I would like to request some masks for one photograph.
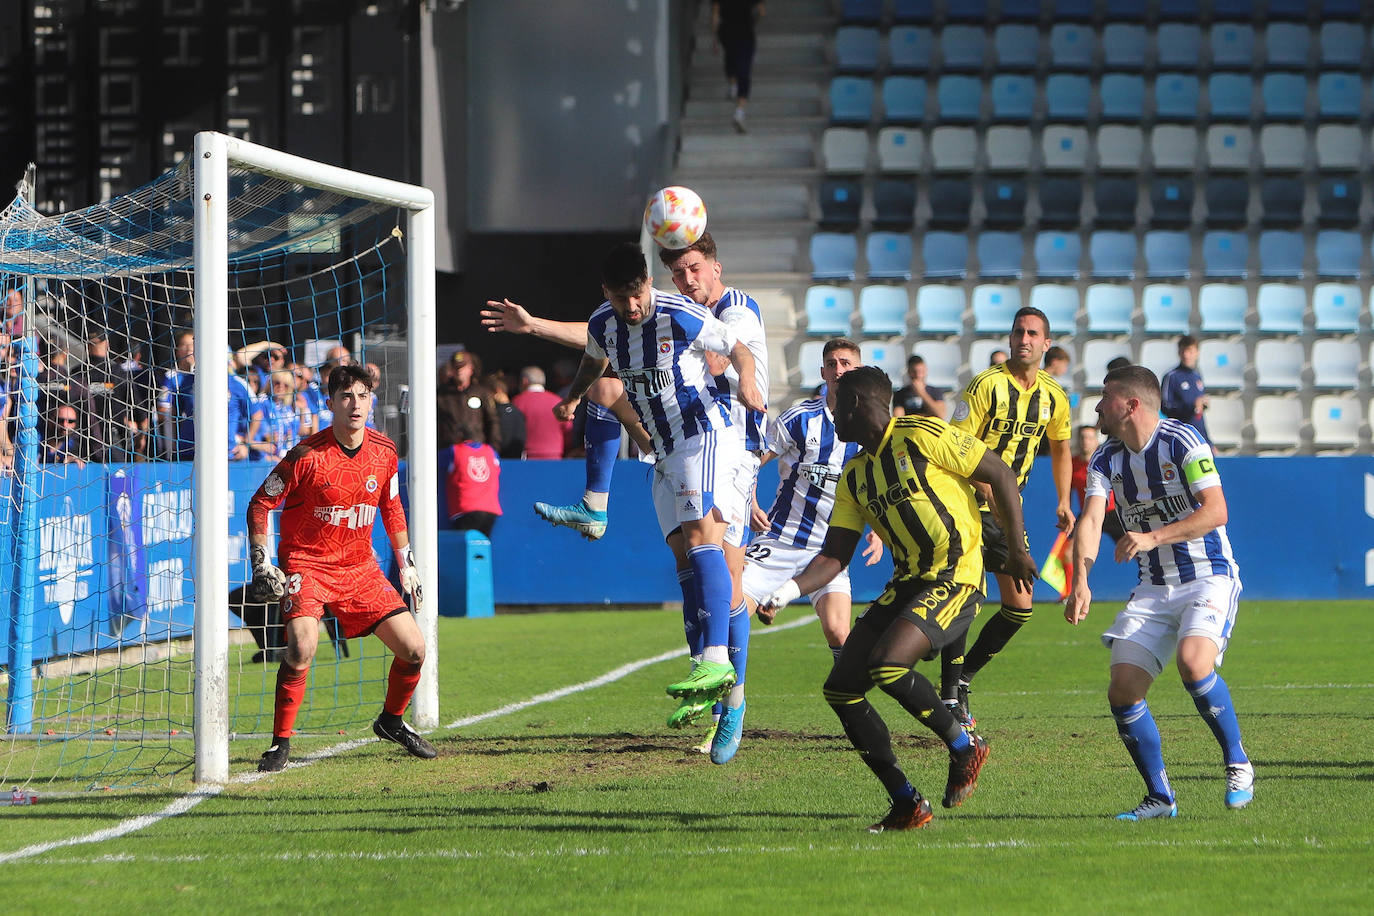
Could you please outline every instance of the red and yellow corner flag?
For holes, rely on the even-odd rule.
[[[1040,572],[1041,579],[1059,591],[1060,600],[1066,600],[1071,589],[1072,569],[1065,561],[1071,540],[1062,530],[1058,536]]]

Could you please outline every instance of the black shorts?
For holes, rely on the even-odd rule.
[[[1005,574],[1008,555],[1008,545],[1005,532],[1001,529],[994,512],[984,510],[981,514],[983,542],[983,555],[986,572],[994,574]],[[1023,533],[1026,547],[1029,553],[1029,537]]]
[[[985,597],[976,587],[937,580],[906,579],[890,581],[882,594],[860,616],[859,621],[883,630],[899,617],[914,624],[926,635],[932,647],[925,660],[938,657],[943,647],[967,631]]]

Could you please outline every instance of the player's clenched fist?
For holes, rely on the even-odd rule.
[[[249,589],[251,597],[262,603],[279,600],[285,595],[286,580],[284,572],[269,562],[266,548],[261,545],[252,545],[250,552],[252,579]]]
[[[789,579],[763,600],[759,604],[756,610],[757,616],[766,625],[772,623],[778,611],[795,600],[800,596],[800,590],[795,579]]]

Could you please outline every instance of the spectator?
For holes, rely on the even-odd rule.
[[[999,349],[991,351],[989,362],[989,367],[997,366],[1001,365],[1007,361],[1008,355],[1006,351]]]
[[[293,367],[298,392],[303,396],[309,416],[308,423],[305,417],[302,418],[302,436],[310,435],[330,426],[332,422],[332,412],[328,405],[328,399],[321,387],[317,373],[309,366],[298,364]],[[308,424],[309,433],[305,432]]]
[[[271,460],[275,455],[275,443],[271,441],[271,399],[266,393],[260,390],[257,373],[249,372],[246,379],[251,396],[247,442],[249,447],[251,460]]]
[[[1161,409],[1164,416],[1191,425],[1211,445],[1203,414],[1209,402],[1202,376],[1197,368],[1199,353],[1198,341],[1190,335],[1182,335],[1178,341],[1179,365],[1165,373],[1161,381],[1162,404]]]
[[[1079,403],[1079,394],[1074,390],[1071,374],[1071,359],[1069,353],[1060,346],[1051,346],[1046,352],[1044,359],[1044,368],[1065,391],[1068,396],[1070,408],[1076,410]]]
[[[8,292],[5,299],[3,320],[0,324],[4,333],[8,335],[11,340],[23,337],[25,330],[24,305],[23,291],[15,287]]]
[[[438,445],[442,448],[458,443],[457,430],[459,425],[465,425],[470,429],[472,441],[485,442],[499,452],[501,446],[499,421],[495,404],[489,392],[474,380],[478,368],[476,357],[464,349],[458,349],[442,369],[436,399]]]
[[[504,376],[498,373],[491,373],[483,379],[483,384],[491,394],[495,407],[500,427],[501,445],[497,454],[502,458],[518,460],[524,456],[526,445],[527,428],[524,415],[511,403]]]
[[[62,404],[56,410],[50,430],[43,444],[41,460],[45,463],[66,464],[75,464],[80,468],[84,468],[86,463],[80,456],[82,449],[78,427],[77,408],[70,404]]]
[[[341,344],[332,347],[327,351],[325,362],[320,373],[320,377],[327,380],[330,372],[334,368],[341,365],[348,365],[353,364],[354,360],[349,349]]]
[[[490,537],[496,520],[502,513],[499,502],[500,460],[491,446],[475,441],[473,428],[459,422],[454,430],[460,441],[448,448],[447,490],[447,510],[453,529],[477,530]]]
[[[521,390],[511,401],[524,417],[526,429],[525,457],[529,459],[557,459],[563,457],[571,434],[572,421],[560,421],[553,415],[553,408],[562,400],[558,395],[545,389],[545,374],[538,366],[527,366],[521,372],[520,378]]]
[[[729,96],[737,101],[732,120],[735,128],[740,133],[746,132],[745,113],[752,83],[752,68],[756,47],[756,23],[764,14],[765,6],[762,0],[713,0],[711,8],[713,33],[715,37],[714,50],[719,54],[723,49],[725,74],[729,84]]]
[[[301,418],[303,413],[308,413],[302,396],[296,391],[294,374],[290,370],[281,369],[271,373],[271,394],[265,405],[265,411],[259,422],[261,433],[258,437],[267,446],[259,449],[266,458],[282,458],[301,440]]]
[[[144,365],[144,352],[142,344],[133,344],[128,360],[122,363],[121,368],[125,375],[126,394],[124,401],[128,406],[128,416],[125,420],[125,440],[134,461],[144,461],[153,457],[152,453],[150,431],[159,395],[159,382],[153,368]]]
[[[898,417],[907,415],[936,417],[943,420],[946,416],[943,390],[926,384],[928,370],[922,357],[913,354],[907,361],[906,368],[909,384],[898,390],[894,397],[893,415]]]
[[[1109,373],[1118,369],[1131,365],[1130,359],[1125,356],[1118,356],[1109,361],[1107,365],[1107,372]]]
[[[86,360],[74,375],[72,404],[79,404],[85,414],[79,426],[83,432],[90,460],[100,462],[119,462],[132,461],[134,457],[128,428],[131,412],[129,376],[123,365],[110,354],[110,344],[105,331],[95,330],[87,336]]]
[[[247,382],[235,372],[237,361],[232,350],[228,354],[228,439],[227,444],[229,461],[245,460],[250,457],[248,438],[252,414],[252,395]]]
[[[158,411],[163,439],[163,454],[168,460],[177,461],[191,460],[194,455],[194,374],[195,366],[194,333],[184,330],[175,335],[175,365],[164,373],[158,396]]]
[[[376,363],[367,362],[364,367],[372,384],[369,409],[366,426],[373,429],[378,429],[375,416],[378,403],[378,393],[381,389],[382,376],[380,367]]]
[[[1091,425],[1080,425],[1076,431],[1076,442],[1071,465],[1071,490],[1078,500],[1075,509],[1081,516],[1084,507],[1087,476],[1089,461],[1100,445],[1100,437],[1098,427]],[[1119,517],[1115,510],[1115,494],[1108,492],[1102,528],[1102,532],[1108,535],[1115,544],[1124,533]]]

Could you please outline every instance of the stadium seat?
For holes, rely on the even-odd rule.
[[[989,232],[979,234],[976,247],[979,264],[979,275],[983,277],[1003,277],[1020,278],[1022,271],[1023,247],[1020,234],[1016,232]]]
[[[878,134],[877,149],[879,170],[884,173],[912,173],[922,171],[924,164],[924,140],[921,131],[915,128],[890,126],[881,129]]]
[[[1237,228],[1245,226],[1248,221],[1248,208],[1250,188],[1248,179],[1224,177],[1211,177],[1206,183],[1206,197],[1207,209],[1205,223],[1211,227]]]
[[[1361,65],[1365,41],[1364,27],[1356,23],[1340,22],[1324,22],[1321,28],[1320,39],[1320,64],[1323,69],[1342,68],[1358,69]],[[1297,27],[1306,30],[1303,26]]]
[[[935,0],[892,0],[893,21],[900,23],[928,23],[934,19]]]
[[[1038,22],[1040,17],[1041,4],[1040,0],[1002,0],[1000,7],[1001,16],[1004,21]]]
[[[866,125],[873,117],[874,85],[871,79],[853,76],[839,76],[831,80],[829,92],[831,122],[835,124]]]
[[[967,272],[967,237],[962,233],[940,232],[926,232],[922,239],[922,258],[925,278],[963,278]]]
[[[861,26],[843,26],[835,32],[835,69],[836,73],[866,75],[874,73],[878,69],[879,51],[879,33],[876,28]]]
[[[911,76],[889,76],[883,80],[881,88],[884,122],[890,124],[908,124],[917,125],[923,121],[925,114],[926,82],[923,78]]]
[[[1049,125],[1044,130],[1042,136],[1042,155],[1044,168],[1048,171],[1064,171],[1081,172],[1086,166],[1088,146],[1087,132],[1083,128],[1063,125]]]
[[[819,189],[820,223],[826,230],[841,231],[851,231],[858,226],[863,194],[861,180],[857,178],[833,178],[823,178]]]
[[[1336,230],[1322,230],[1317,233],[1315,249],[1318,275],[1326,277],[1355,277],[1360,275],[1361,245],[1359,233]]]
[[[1033,25],[1005,23],[996,27],[993,41],[995,52],[996,69],[1001,72],[1033,70],[1037,67],[1039,56],[1039,37],[1037,28]],[[1006,18],[1006,4],[1004,0],[1002,17]]]
[[[1101,99],[1101,117],[1105,120],[1138,123],[1144,116],[1144,106],[1145,86],[1143,77],[1137,74],[1107,73],[1101,77],[1099,84]]]
[[[1192,218],[1194,186],[1192,175],[1159,177],[1154,179],[1151,184],[1150,196],[1152,210],[1150,218],[1150,226],[1165,228],[1185,228],[1191,224]]]
[[[993,77],[991,84],[992,112],[992,120],[999,122],[1027,122],[1032,118],[1035,93],[1035,85],[1032,77],[1018,74],[998,74]]]
[[[931,69],[934,43],[933,34],[929,28],[914,26],[893,26],[888,35],[889,67],[893,72],[926,72]]]
[[[963,330],[963,315],[965,308],[965,295],[962,287],[933,284],[922,284],[917,291],[916,303],[918,332],[923,335],[932,334],[961,334]]]
[[[994,172],[1006,171],[1025,172],[1031,168],[1032,144],[1030,131],[1022,127],[999,125],[988,129],[985,140],[987,168]]]
[[[1359,331],[1361,293],[1357,285],[1326,282],[1316,284],[1312,296],[1314,323],[1314,328],[1317,332],[1338,333],[1348,332],[1353,333]]]
[[[810,256],[812,264],[812,275],[814,279],[838,279],[852,281],[855,277],[857,254],[857,238],[853,234],[820,232],[813,235],[810,241]]]
[[[1173,23],[1166,23],[1159,25],[1156,31],[1157,65],[1160,69],[1196,69],[1201,58],[1201,32],[1195,20],[1193,22]]]
[[[1149,5],[1148,0],[1107,0],[1105,14],[1106,21],[1143,21],[1146,17],[1146,12]]]
[[[1358,127],[1346,125],[1324,124],[1317,128],[1315,145],[1318,168],[1322,170],[1354,170],[1360,168],[1363,142],[1361,132]]]
[[[1052,0],[1052,13],[1052,19],[1056,22],[1066,21],[1081,22],[1091,21],[1095,15],[1095,0]]]
[[[1095,208],[1094,225],[1104,227],[1133,227],[1136,222],[1137,198],[1137,187],[1134,179],[1100,178],[1097,182],[1094,191]]]
[[[1302,404],[1296,398],[1277,396],[1256,397],[1252,405],[1251,416],[1255,447],[1263,449],[1295,449],[1300,443],[1300,428],[1302,420]]]
[[[1163,230],[1152,230],[1145,234],[1144,249],[1147,271],[1147,276],[1154,278],[1181,278],[1189,276],[1192,246],[1188,233]]]
[[[983,225],[994,228],[1020,228],[1025,222],[1026,196],[1027,192],[1025,182],[1020,180],[997,178],[986,181],[983,186],[983,198],[986,214]]]
[[[940,171],[968,172],[975,168],[977,153],[977,141],[975,132],[968,128],[943,126],[932,130],[930,143],[934,169]]]
[[[821,368],[823,364],[823,354],[824,342],[816,340],[802,342],[798,355],[797,367],[800,377],[800,387],[808,393],[822,384]]]
[[[951,21],[983,23],[988,17],[989,13],[987,0],[961,0],[961,2],[947,4],[945,10],[946,16]]]
[[[1169,171],[1173,170],[1193,172],[1197,166],[1198,135],[1194,128],[1175,125],[1159,125],[1151,132],[1151,149],[1154,168],[1158,171]]]
[[[1286,69],[1305,70],[1308,65],[1310,38],[1310,32],[1305,24],[1287,23],[1271,23],[1265,33],[1266,61],[1267,69]],[[1246,61],[1240,65],[1249,70],[1250,61]]]
[[[1050,69],[1055,72],[1091,70],[1094,60],[1095,37],[1092,28],[1081,24],[1065,22],[1056,16],[1050,32]]]
[[[1132,331],[1132,318],[1135,308],[1135,298],[1130,286],[1114,284],[1093,284],[1086,290],[1085,305],[1088,330],[1095,333],[1128,334]]]
[[[1303,222],[1303,215],[1305,192],[1302,180],[1296,178],[1270,177],[1263,180],[1261,187],[1261,198],[1262,208],[1261,223],[1266,226],[1285,227],[1300,226]]]
[[[1076,232],[1042,231],[1036,235],[1034,250],[1038,276],[1049,278],[1075,278],[1079,276],[1079,265],[1081,258],[1081,240]]]
[[[1362,184],[1357,176],[1353,175],[1324,177],[1318,184],[1318,221],[1322,226],[1352,228],[1358,225]]]
[[[1198,307],[1201,334],[1214,334],[1243,333],[1246,329],[1246,316],[1249,309],[1248,291],[1242,284],[1207,283],[1200,288]]]
[[[1260,285],[1257,296],[1258,331],[1262,333],[1289,334],[1300,334],[1303,330],[1303,319],[1306,308],[1306,299],[1302,287],[1288,284],[1268,283]]]
[[[1248,21],[1255,17],[1257,3],[1263,0],[1214,0],[1211,4],[1211,12],[1214,21]]]
[[[1134,276],[1137,245],[1135,235],[1130,232],[1108,231],[1095,231],[1090,234],[1089,248],[1092,277],[1129,279]]]
[[[1270,21],[1279,20],[1289,20],[1306,21],[1308,17],[1310,8],[1310,0],[1269,0],[1267,11]]]
[[[854,310],[854,294],[850,288],[828,285],[819,285],[808,288],[805,297],[806,331],[809,335],[830,337],[847,336],[850,332],[851,317]]]
[[[937,85],[938,118],[941,122],[952,123],[973,123],[979,120],[981,112],[982,80],[978,76],[947,75],[940,78]]]
[[[1284,73],[1268,73],[1262,78],[1261,91],[1264,118],[1268,120],[1301,120],[1305,116],[1307,88],[1306,77],[1300,74]]]
[[[1244,372],[1248,359],[1244,343],[1236,339],[1214,339],[1203,340],[1200,345],[1198,369],[1202,375],[1208,390],[1231,390],[1243,388],[1245,383]]]
[[[1192,306],[1192,297],[1188,286],[1160,284],[1147,284],[1142,293],[1143,329],[1145,333],[1179,335],[1189,333]]]
[[[1358,385],[1358,371],[1361,358],[1359,344],[1353,339],[1321,338],[1314,341],[1311,356],[1313,371],[1313,387],[1327,389],[1355,389]]]
[[[1144,140],[1142,131],[1139,127],[1124,125],[1104,125],[1097,133],[1097,149],[1098,169],[1104,171],[1124,171],[1136,173],[1142,169],[1144,162]]]
[[[865,255],[867,263],[867,277],[874,279],[893,279],[910,280],[913,249],[911,234],[879,231],[870,233],[865,240]]]
[[[1321,15],[1323,19],[1346,19],[1357,20],[1367,11],[1367,7],[1362,0],[1322,0]]]
[[[1007,337],[1004,333],[1001,337],[980,338],[974,340],[969,344],[968,363],[971,373],[976,374],[989,367],[992,353],[998,350],[1006,351],[1008,347]]]
[[[1212,25],[1210,32],[1211,60],[1213,69],[1242,69],[1248,71],[1253,66],[1255,51],[1255,38],[1253,28],[1248,24],[1229,22],[1219,22]]]
[[[1220,231],[1209,231],[1204,235],[1202,247],[1204,274],[1209,277],[1226,278],[1244,278],[1248,272],[1248,257],[1249,249],[1248,240],[1244,233]]]
[[[1289,390],[1295,390],[1300,387],[1304,357],[1302,345],[1299,341],[1290,339],[1262,339],[1255,345],[1254,364],[1256,371],[1256,384],[1258,388]]]
[[[1313,398],[1311,409],[1311,418],[1313,445],[1319,448],[1353,448],[1359,445],[1359,428],[1361,420],[1360,402],[1357,397],[1346,395],[1319,395]]]
[[[1214,125],[1208,128],[1205,147],[1208,167],[1214,171],[1249,171],[1253,144],[1253,137],[1250,130],[1242,126],[1232,125]]]
[[[1303,277],[1303,256],[1305,248],[1301,233],[1283,230],[1266,230],[1260,234],[1258,248],[1260,264],[1260,276],[1266,278],[1297,279]]]
[[[1199,83],[1196,74],[1174,73],[1161,73],[1155,80],[1155,115],[1160,120],[1196,121],[1199,109]]]
[[[931,211],[929,225],[936,228],[966,228],[970,222],[970,213],[972,198],[972,190],[968,181],[940,179],[929,183],[928,194]]]
[[[1085,375],[1085,386],[1096,391],[1102,387],[1102,381],[1107,372],[1107,366],[1110,361],[1119,357],[1131,358],[1130,347],[1124,340],[1112,339],[1090,339],[1085,342],[1082,349],[1081,362]]]
[[[1319,116],[1321,120],[1355,120],[1360,118],[1363,82],[1358,73],[1340,71],[1321,73],[1318,77],[1317,88]]]
[[[1053,73],[1046,80],[1046,106],[1047,119],[1051,121],[1082,123],[1088,119],[1092,90],[1088,77],[1075,74]]]
[[[1013,324],[1013,316],[1022,306],[1021,292],[1017,286],[984,284],[975,287],[972,294],[972,306],[974,318],[973,332],[983,334],[1008,334]]]
[[[861,290],[859,298],[859,310],[862,334],[869,336],[902,336],[906,334],[906,318],[908,310],[908,299],[905,287],[884,285],[869,285]]]
[[[1176,342],[1172,340],[1158,339],[1150,339],[1142,342],[1135,363],[1150,369],[1159,378],[1179,364]]]
[[[1243,439],[1242,435],[1245,413],[1244,402],[1238,398],[1224,397],[1210,397],[1206,420],[1209,435],[1215,447],[1225,449],[1235,449],[1241,446]]]
[[[1096,426],[1100,421],[1096,409],[1101,400],[1101,396],[1084,396],[1075,410],[1076,425],[1087,426]],[[1100,379],[1094,387],[1101,388]]]
[[[825,172],[832,174],[861,174],[866,170],[868,155],[868,140],[866,131],[855,128],[830,127],[824,131],[822,137],[822,162]]]
[[[1080,179],[1058,178],[1044,178],[1039,182],[1040,226],[1050,228],[1077,228],[1081,223],[1082,191],[1083,183]]]
[[[863,341],[860,345],[860,351],[865,365],[871,365],[883,369],[892,382],[894,389],[906,384],[905,362],[907,354],[900,338],[882,341]]]
[[[841,23],[853,23],[876,24],[882,20],[884,9],[884,0],[842,0],[840,13]]]
[[[1101,41],[1104,67],[1109,70],[1138,71],[1144,69],[1147,43],[1147,34],[1144,26],[1109,20],[1102,32]]]
[[[1063,337],[1074,334],[1079,306],[1079,296],[1075,286],[1043,283],[1032,287],[1029,302],[1030,306],[1037,308],[1044,313],[1049,320],[1052,336]]]
[[[875,182],[873,196],[874,208],[873,227],[882,229],[907,231],[913,226],[915,211],[915,184],[907,179],[880,179]]]
[[[923,340],[912,346],[912,355],[920,355],[925,363],[927,371],[927,383],[935,387],[952,390],[958,387],[958,374],[962,359],[960,347],[957,341],[939,341]]]
[[[1210,118],[1214,120],[1248,120],[1251,116],[1253,84],[1249,74],[1231,73],[1213,73],[1208,80],[1208,91],[1210,111]]]

